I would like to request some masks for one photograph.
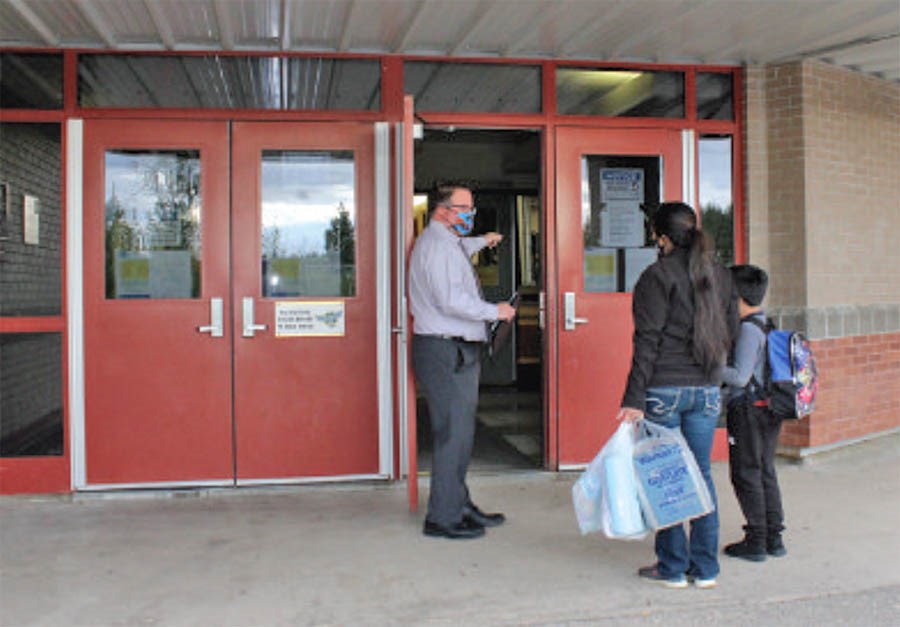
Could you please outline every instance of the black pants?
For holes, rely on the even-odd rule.
[[[461,521],[466,507],[471,503],[466,482],[466,476],[473,445],[478,397],[482,347],[480,343],[463,342],[431,336],[414,335],[412,343],[413,367],[417,382],[427,401],[433,441],[433,455],[427,520],[447,527]]]
[[[743,400],[737,400],[729,404],[727,411],[727,427],[729,447],[730,478],[746,521],[745,530],[749,540],[762,546],[768,538],[776,537],[784,530],[783,521],[784,517],[780,490],[774,464],[774,459],[781,427],[781,420],[775,416],[765,407],[754,406]]]

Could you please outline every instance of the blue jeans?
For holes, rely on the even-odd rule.
[[[718,551],[719,523],[716,495],[710,472],[710,456],[721,403],[719,387],[714,386],[702,387],[653,387],[646,391],[645,418],[661,425],[671,428],[679,428],[695,458],[709,490],[715,509],[710,514],[691,520],[689,544],[683,524],[657,531],[655,547],[660,575],[669,578],[678,578],[684,575],[702,579],[713,579],[719,574]]]

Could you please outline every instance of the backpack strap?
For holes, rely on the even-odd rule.
[[[750,314],[740,319],[741,322],[748,322],[753,324],[756,326],[767,336],[769,331],[773,330],[775,326],[773,322],[770,318],[766,317],[764,322],[759,319],[759,317],[754,314]]]
[[[765,339],[765,343],[763,353],[764,362],[763,367],[763,382],[758,381],[755,376],[755,368],[745,389],[752,397],[757,396],[756,400],[754,404],[758,403],[768,405],[767,401],[769,394],[766,383],[770,377],[770,369],[768,357],[768,333],[776,327],[770,317],[766,317],[764,322],[760,318],[754,314],[750,314],[740,319],[741,323],[747,322],[752,324],[759,328],[763,333]]]

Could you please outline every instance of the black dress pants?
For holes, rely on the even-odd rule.
[[[476,414],[478,399],[482,344],[414,334],[412,344],[413,367],[417,382],[427,401],[433,441],[433,455],[427,518],[431,522],[444,526],[451,526],[461,521],[466,507],[471,504],[466,478],[474,440]]]
[[[750,542],[764,546],[767,538],[777,537],[782,531],[784,515],[774,460],[781,427],[781,419],[772,414],[767,407],[752,406],[746,399],[737,399],[727,406],[727,427],[729,447],[730,478],[746,522],[744,529]]]

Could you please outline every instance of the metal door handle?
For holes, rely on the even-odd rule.
[[[210,333],[211,337],[223,337],[223,298],[210,298],[210,325],[196,327],[200,333]]]
[[[263,331],[267,329],[267,325],[263,324],[256,324],[254,321],[254,299],[251,297],[244,297],[242,302],[243,318],[243,326],[242,337],[254,337],[255,331]]]
[[[586,318],[575,317],[575,292],[566,292],[564,295],[564,316],[565,314],[564,327],[565,330],[574,330],[577,324],[585,324],[590,321]]]
[[[539,292],[539,304],[538,323],[539,329],[543,331],[545,327],[545,293],[543,290]]]

